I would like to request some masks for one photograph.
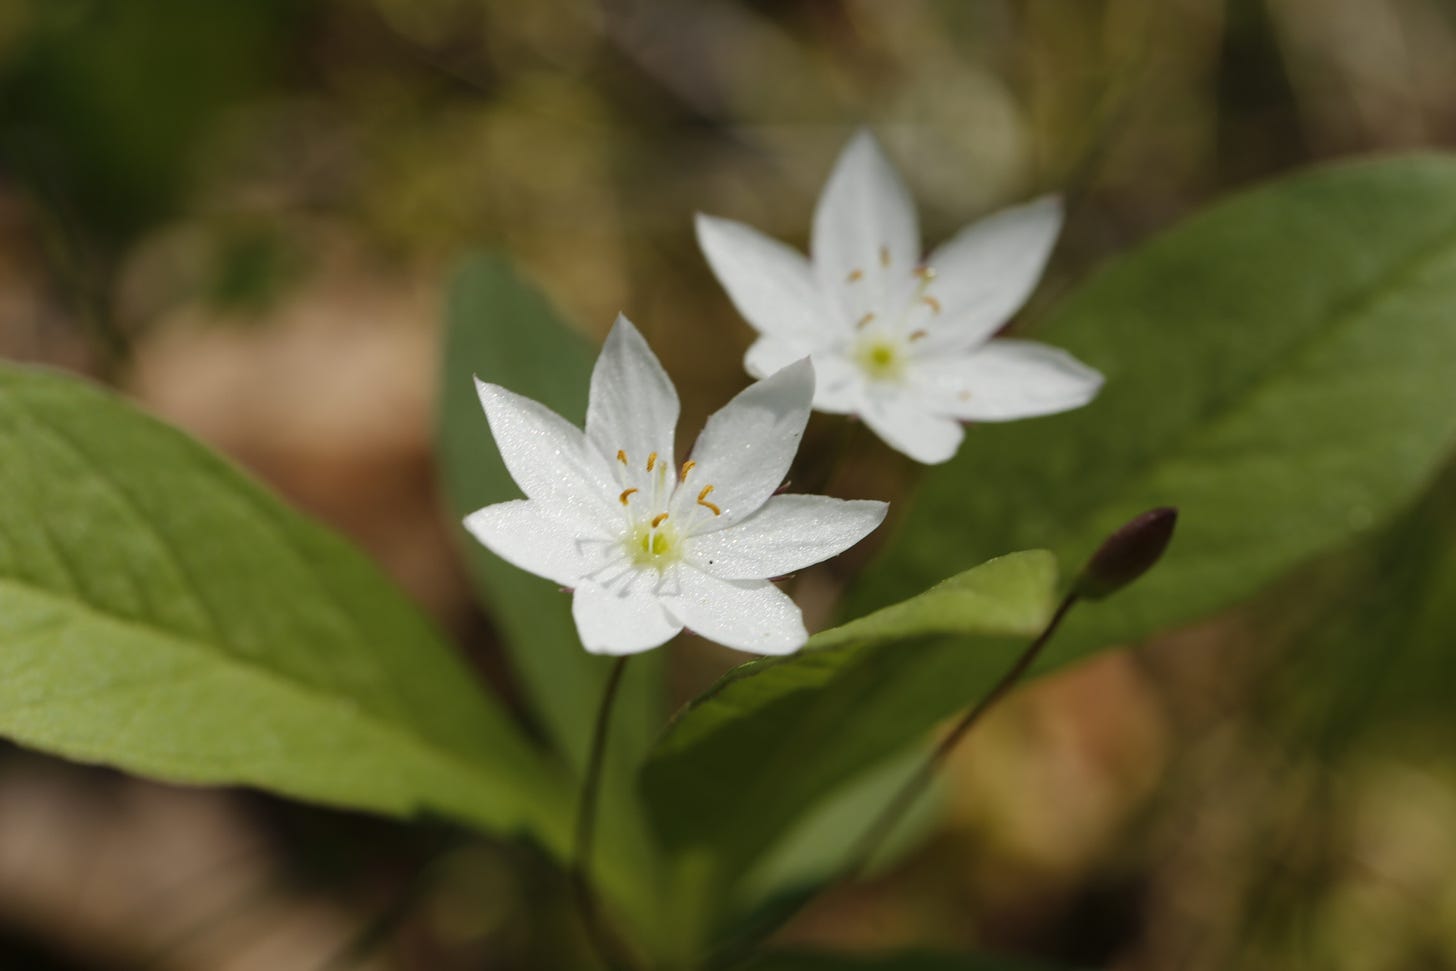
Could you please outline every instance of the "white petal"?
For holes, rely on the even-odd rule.
[[[907,282],[920,254],[918,219],[910,194],[875,139],[867,130],[862,130],[853,137],[840,156],[819,199],[814,216],[812,244],[814,271],[824,293],[839,293],[853,273],[875,276],[889,270]]]
[[[977,349],[969,355],[920,363],[912,376],[927,407],[942,414],[970,421],[997,422],[1057,413],[1086,405],[1096,396],[1103,382],[1102,375],[1061,349],[1032,341],[997,339]]]
[[[731,648],[754,653],[779,655],[791,653],[803,646],[808,637],[800,610],[789,597],[767,580],[725,580],[691,568],[680,569],[679,595],[664,601],[668,608],[684,626],[707,639]]]
[[[949,460],[956,452],[964,433],[958,422],[932,412],[908,394],[879,394],[868,396],[861,416],[867,425],[889,445],[922,464],[938,464]]]
[[[811,356],[815,377],[815,385],[812,409],[837,415],[859,411],[863,380],[861,371],[841,354],[832,350],[824,350],[814,353],[804,345],[771,337],[760,337],[749,349],[745,356],[745,369],[756,377],[766,377],[807,356]]]
[[[689,554],[702,570],[727,579],[764,579],[785,575],[836,555],[858,542],[881,523],[888,507],[884,502],[864,500],[847,501],[824,496],[802,495],[779,495],[771,497],[757,512],[734,526],[692,538]]]
[[[617,490],[610,470],[595,448],[590,447],[581,431],[541,404],[500,387],[476,379],[476,387],[494,439],[510,475],[528,498],[534,500],[558,517],[589,526],[615,514],[610,505]]]
[[[761,333],[788,339],[820,340],[828,332],[837,328],[827,316],[827,308],[806,258],[795,250],[741,223],[700,214],[696,218],[697,238],[706,258],[740,314]]]
[[[936,273],[930,292],[943,308],[942,329],[958,331],[965,344],[975,344],[992,336],[1025,302],[1039,282],[1062,225],[1063,209],[1060,199],[1050,195],[1023,205],[1006,209],[966,228],[931,253],[926,262]]]
[[[586,435],[609,463],[622,451],[634,471],[643,470],[649,457],[655,453],[668,469],[673,466],[673,443],[679,412],[679,403],[676,391],[660,363],[640,333],[625,316],[619,315],[605,342],[592,374],[586,423]]]
[[[752,514],[778,489],[799,446],[810,411],[814,385],[813,367],[806,358],[748,387],[709,418],[691,453],[696,466],[678,491],[688,504],[683,510],[697,519],[692,532],[724,528]],[[703,506],[690,504],[700,489],[712,485],[711,499],[721,514],[713,515]]]
[[[601,568],[608,558],[612,542],[605,534],[583,535],[577,526],[554,517],[537,503],[529,500],[515,500],[485,507],[467,516],[464,525],[480,542],[498,556],[517,567],[567,587],[573,587],[584,577]]]
[[[682,625],[666,613],[663,602],[654,589],[655,577],[648,574],[631,574],[608,587],[585,580],[574,589],[572,612],[584,649],[596,654],[623,655],[642,652],[665,643],[681,630]]]

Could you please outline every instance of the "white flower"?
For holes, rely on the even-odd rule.
[[[922,261],[917,216],[909,194],[871,134],[861,130],[843,151],[816,206],[811,243],[813,260],[741,223],[698,214],[697,228],[700,247],[737,308],[760,335],[745,357],[746,370],[759,377],[807,355],[812,358],[818,378],[814,407],[825,412],[858,414],[884,441],[920,462],[940,463],[953,456],[963,436],[961,421],[1003,421],[1054,413],[1086,405],[1100,389],[1102,376],[1059,349],[1026,340],[989,340],[1029,296],[1041,274],[1063,220],[1059,199],[1049,197],[1003,211],[963,230]]]
[[[769,580],[838,554],[872,531],[885,517],[885,503],[776,493],[795,454],[811,408],[815,373],[803,359],[750,386],[709,418],[688,460],[677,466],[673,443],[680,405],[674,387],[643,338],[625,317],[618,317],[592,373],[585,433],[536,402],[477,379],[478,392],[506,467],[527,498],[488,506],[466,517],[465,524],[478,540],[509,563],[573,589],[572,612],[584,647],[594,653],[626,655],[661,645],[685,627],[729,647],[764,654],[784,654],[798,649],[808,638],[798,606]]]

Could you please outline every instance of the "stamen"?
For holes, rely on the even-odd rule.
[[[920,265],[914,271],[914,275],[924,282],[928,283],[936,277],[937,273],[933,267],[925,265]]]
[[[855,268],[848,274],[846,282],[849,283],[854,283],[863,279],[864,275],[864,270],[857,268]]]
[[[882,245],[879,250],[879,259],[882,266],[888,268],[891,264],[891,254],[888,246]]]
[[[940,302],[934,297],[930,295],[926,295],[921,298],[922,302],[929,306],[934,314],[939,314],[942,309]]]
[[[928,331],[922,329],[918,329],[908,334],[908,341],[913,342],[924,338],[928,336]]]
[[[971,392],[964,390],[958,393],[957,398],[962,401],[969,401],[972,397]]]
[[[646,470],[650,472],[654,469],[657,457],[657,452],[651,452],[646,463]]]
[[[665,512],[657,515],[651,521],[651,527],[655,529],[660,526],[661,523],[669,518],[669,514]]]
[[[628,459],[624,450],[619,449],[616,454],[617,460],[625,466],[628,464]]]
[[[875,312],[867,312],[857,321],[856,326],[857,329],[862,329],[877,318]]]
[[[639,489],[634,487],[623,490],[619,496],[620,503],[624,506],[628,505],[628,500],[631,495],[639,491]]]
[[[709,509],[716,516],[721,514],[721,509],[714,503],[707,501],[706,497],[714,490],[714,486],[710,484],[704,487],[697,496],[697,504]]]
[[[692,460],[687,460],[682,465],[680,473],[680,481],[685,481],[688,474],[695,466],[696,462]]]

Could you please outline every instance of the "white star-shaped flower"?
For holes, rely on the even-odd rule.
[[[677,466],[673,446],[680,404],[674,387],[642,336],[625,317],[618,317],[592,373],[585,433],[538,403],[493,384],[476,381],[487,419],[508,471],[527,498],[488,506],[466,517],[465,527],[490,550],[514,565],[573,589],[572,611],[582,643],[589,652],[618,655],[639,652],[663,644],[685,627],[729,647],[762,654],[785,654],[800,648],[808,637],[798,606],[770,580],[839,554],[873,530],[885,517],[886,503],[777,493],[797,449],[811,408],[815,376],[809,360],[799,360],[747,388],[709,418],[688,459]]]
[[[821,411],[858,415],[888,444],[924,464],[951,459],[963,438],[962,422],[1006,421],[1069,410],[1090,402],[1102,384],[1101,375],[1061,350],[1028,340],[990,339],[1030,295],[1043,270],[1063,220],[1060,201],[1052,196],[1006,210],[964,229],[922,261],[917,215],[907,190],[871,134],[861,130],[843,151],[817,203],[812,232],[811,259],[741,223],[699,214],[696,225],[701,249],[737,308],[760,335],[745,357],[746,370],[758,377],[810,355],[819,378],[813,406]]]

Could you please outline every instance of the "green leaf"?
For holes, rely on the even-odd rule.
[[[718,877],[732,877],[786,830],[795,818],[838,783],[900,751],[948,715],[969,704],[1006,669],[1027,639],[1040,632],[1052,613],[1056,570],[1050,554],[1037,551],[1007,555],[950,579],[908,601],[818,635],[797,655],[754,661],[737,668],[674,720],[645,769],[644,783],[655,822],[666,841],[689,857],[708,858]]]
[[[956,460],[928,472],[906,521],[850,599],[858,611],[891,601],[927,581],[1006,549],[1049,545],[1066,564],[1081,563],[1102,538],[1137,512],[1162,504],[1180,507],[1179,530],[1165,559],[1141,582],[1107,602],[1078,608],[1043,660],[1042,670],[1107,645],[1132,642],[1243,601],[1304,562],[1375,528],[1407,506],[1428,485],[1456,438],[1450,386],[1456,352],[1456,160],[1423,156],[1324,168],[1245,193],[1208,210],[1110,266],[1066,302],[1037,335],[1105,371],[1107,386],[1091,407],[1053,419],[973,428]]]
[[[476,254],[458,269],[450,293],[443,365],[438,437],[444,489],[452,513],[459,518],[483,506],[520,497],[493,441],[474,387],[472,374],[538,401],[577,424],[585,413],[590,374],[597,351],[562,321],[539,292],[522,281],[503,259]],[[613,660],[588,654],[582,648],[570,615],[569,600],[555,585],[504,562],[470,539],[461,527],[457,531],[476,590],[498,628],[529,703],[557,748],[579,769],[585,762],[594,718]],[[633,767],[662,724],[662,651],[633,659],[620,690],[609,753]]]
[[[0,365],[0,704],[0,732],[29,747],[175,782],[250,785],[309,801],[398,815],[435,812],[500,832],[529,830],[558,851],[565,846],[572,797],[560,780],[548,774],[505,714],[482,693],[430,624],[361,556],[338,538],[295,513],[196,443],[79,379]]]

